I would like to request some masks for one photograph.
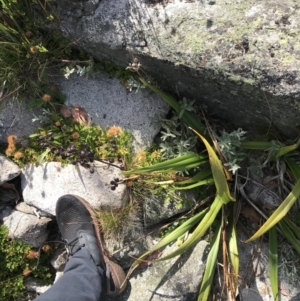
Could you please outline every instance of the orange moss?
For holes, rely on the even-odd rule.
[[[71,136],[71,138],[75,140],[79,138],[80,136],[81,135],[77,132],[73,132]]]
[[[42,98],[44,101],[45,102],[50,102],[51,100],[51,95],[48,94],[44,94],[42,97]]]
[[[16,149],[15,142],[16,144],[17,136],[13,135],[9,135],[7,138],[8,147],[7,148],[5,152],[7,156],[11,156],[15,153]]]
[[[9,145],[11,144],[15,145],[17,138],[18,137],[14,135],[10,135],[7,137],[7,141]]]
[[[32,46],[29,48],[31,53],[33,54],[37,52],[37,48],[34,46]]]
[[[22,152],[21,151],[17,151],[14,155],[14,158],[18,160],[22,158],[24,156]]]
[[[137,153],[137,159],[139,163],[142,163],[146,161],[146,153],[145,151],[141,151]]]
[[[113,126],[109,128],[108,128],[106,132],[107,136],[110,137],[114,137],[120,135],[122,132],[122,128],[118,126]]]
[[[30,275],[32,271],[27,267],[23,270],[23,276],[25,276],[26,277]]]

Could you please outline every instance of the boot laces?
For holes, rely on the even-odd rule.
[[[64,239],[63,242],[67,251],[68,256],[72,256],[83,247],[86,245],[84,244],[85,243],[81,244],[78,243],[80,238],[84,237],[82,235],[78,237],[77,237],[69,242],[68,240]]]

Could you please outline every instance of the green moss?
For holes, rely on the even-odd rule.
[[[231,75],[230,77],[229,75],[229,80],[235,81],[239,81],[238,82],[241,80],[241,76],[239,75]]]
[[[36,132],[29,136],[29,143],[27,147],[20,147],[13,145],[13,139],[8,138],[8,146],[5,153],[12,158],[16,163],[22,166],[28,163],[41,163],[44,161],[52,161],[61,162],[64,164],[75,164],[79,163],[84,166],[89,166],[89,161],[96,160],[108,160],[113,161],[124,160],[131,154],[131,134],[116,126],[111,127],[106,130],[102,129],[97,125],[88,125],[76,122],[72,117],[65,118],[55,113],[51,113],[49,117],[49,122],[43,127],[39,128]]]
[[[285,54],[282,58],[282,66],[287,66],[294,65],[294,67],[300,63],[298,61],[297,63],[295,56],[291,54],[287,53],[285,53]]]
[[[255,80],[252,78],[243,78],[243,81],[248,84],[250,85],[254,85],[255,84]]]
[[[37,260],[33,259],[29,256],[30,252],[36,253],[36,250],[32,250],[31,246],[17,240],[11,240],[8,235],[8,230],[4,225],[0,225],[0,294],[1,300],[10,301],[17,300],[21,296],[25,289],[24,280],[28,274],[36,278],[42,279],[47,284],[53,281],[52,276],[49,272],[48,264],[45,263],[50,261],[47,254],[42,252],[40,256],[39,264],[37,267]]]
[[[294,25],[284,25],[280,20],[286,13],[279,7],[273,20],[269,21],[260,16],[264,13],[268,15],[271,11],[270,4],[257,5],[257,2],[253,0],[245,1],[231,1],[220,0],[216,6],[212,6],[208,15],[203,12],[208,8],[201,4],[191,3],[175,13],[169,15],[168,27],[166,31],[162,30],[157,36],[163,52],[175,61],[176,66],[182,64],[197,68],[197,66],[208,66],[214,68],[216,59],[221,62],[216,65],[222,73],[230,63],[241,64],[246,61],[257,67],[263,62],[265,67],[269,64],[272,69],[273,58],[265,55],[269,48],[273,46],[273,39],[269,40],[269,34],[276,32],[279,36],[281,45],[280,52],[276,54],[276,46],[274,50],[276,61],[279,61],[279,66],[285,67],[294,64],[298,66],[300,59],[296,61],[297,55],[290,51],[290,45],[298,45],[300,42],[300,38]],[[245,39],[249,39],[249,49],[247,53],[243,52],[243,48],[245,43]],[[253,85],[256,79],[246,79],[245,82]],[[296,57],[294,63],[289,55]],[[232,77],[232,80],[237,81],[240,79]],[[233,61],[229,58],[233,56]],[[240,59],[235,61],[235,57]],[[294,20],[297,17],[293,15]],[[276,25],[272,24],[277,21]]]
[[[282,38],[279,43],[280,43],[281,46],[286,46],[288,43],[288,39],[286,38]]]

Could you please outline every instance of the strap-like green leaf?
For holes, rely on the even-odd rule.
[[[159,89],[150,84],[145,80],[141,77],[140,79],[144,85],[154,92],[160,96],[171,106],[172,106],[175,111],[176,111],[179,115],[182,109],[180,105],[176,100]],[[210,139],[206,133],[206,129],[201,123],[198,118],[197,120],[192,114],[187,111],[184,111],[182,115],[182,119],[191,127],[198,131],[202,135],[208,139]]]
[[[283,220],[278,223],[284,237],[290,242],[293,247],[298,253],[300,256],[300,240],[296,238],[296,237],[292,230],[288,227],[284,221],[285,220]]]
[[[255,239],[256,239],[268,231],[280,221],[289,211],[292,206],[300,195],[300,179],[296,184],[292,191],[282,203],[274,212],[269,218],[259,229],[253,236],[245,242],[249,242]]]
[[[161,240],[150,250],[145,253],[132,264],[131,270],[135,269],[135,267],[139,265],[139,263],[143,261],[145,257],[152,253],[153,252],[162,248],[174,241],[176,240],[182,235],[188,231],[201,220],[204,216],[208,209],[206,209],[190,218],[177,228]]]
[[[282,220],[291,230],[295,235],[296,236],[299,241],[300,239],[300,227],[299,227],[294,223],[287,217],[287,216],[282,219]]]
[[[191,178],[187,180],[183,181],[177,183],[177,185],[182,185],[191,184],[196,182],[201,181],[211,175],[211,169],[208,167],[207,167],[203,169],[197,174]]]
[[[210,178],[203,180],[187,186],[180,187],[176,185],[176,184],[175,182],[174,188],[177,190],[186,190],[195,188],[201,186],[209,184],[214,183],[214,179],[213,178]]]
[[[292,144],[294,145],[290,145],[282,147],[276,152],[276,158],[284,155],[295,150],[296,148],[297,150],[298,145],[296,144]]]
[[[300,180],[300,166],[295,162],[291,159],[286,157],[284,157],[284,159],[288,165],[296,180]]]
[[[234,289],[236,290],[238,286],[239,272],[239,255],[237,241],[236,226],[234,222],[234,219],[232,218],[229,235],[229,245],[228,243],[229,249],[229,256],[231,264],[233,268],[233,272],[234,274],[232,278],[234,279]]]
[[[273,293],[274,300],[277,301],[279,300],[278,283],[278,249],[277,236],[276,227],[272,227],[269,231],[269,273],[272,291]]]
[[[121,173],[125,175],[134,174],[138,174],[154,172],[166,170],[182,170],[180,169],[186,170],[191,167],[190,166],[196,167],[206,162],[207,162],[207,156],[195,154],[196,153],[189,153],[169,160],[157,163],[150,166],[137,169],[123,172]]]
[[[199,293],[197,301],[206,301],[208,298],[212,285],[214,276],[214,272],[216,265],[217,261],[217,257],[219,249],[220,239],[222,226],[221,228],[221,223],[219,222],[215,231],[212,242],[210,244],[211,248],[207,258],[205,271]]]
[[[269,149],[272,145],[272,142],[264,141],[241,141],[241,147],[246,149],[253,150],[265,150]],[[276,158],[284,155],[296,149],[297,149],[298,145],[297,144],[294,144],[290,145],[281,147],[279,150],[278,149],[275,155]]]
[[[192,129],[200,138],[202,140],[206,147],[209,155],[209,159],[211,167],[212,173],[217,191],[218,194],[224,203],[225,204],[229,202],[230,201],[235,201],[235,199],[231,196],[226,178],[225,176],[223,167],[220,161],[215,152],[211,146],[205,138],[194,130],[195,129]]]
[[[218,213],[222,207],[223,203],[223,200],[217,195],[209,210],[199,224],[190,237],[176,250],[172,253],[158,260],[159,261],[170,259],[174,257],[183,253],[195,244],[200,241],[200,240],[215,220]]]
[[[241,147],[246,149],[253,150],[265,150],[271,147],[272,143],[271,142],[263,141],[241,141],[240,146],[241,144]]]

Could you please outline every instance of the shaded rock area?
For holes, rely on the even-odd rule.
[[[152,247],[153,247],[152,240],[153,239],[151,235],[147,235],[147,229],[144,228],[141,220],[136,217],[129,217],[129,219],[117,237],[112,237],[105,240],[106,247],[109,251],[120,264],[124,269],[130,268],[134,261],[142,254]]]
[[[144,72],[153,77],[160,86],[170,91],[205,104],[215,115],[231,121],[245,129],[255,127],[262,131],[271,124],[290,137],[297,134],[295,126],[299,124],[298,117],[299,112],[300,84],[299,70],[300,66],[300,41],[299,37],[300,13],[298,0],[290,0],[283,2],[278,0],[264,1],[260,0],[238,1],[219,0],[215,1],[188,1],[174,0],[170,1],[130,0],[111,1],[103,0],[98,2],[90,1],[71,1],[65,0],[57,2],[62,33],[76,40],[76,44],[97,59],[109,59],[122,66],[127,66],[137,57]],[[90,7],[87,12],[83,7]]]
[[[169,196],[165,195],[154,195],[144,199],[143,204],[144,220],[144,224],[147,228],[161,221],[165,220],[169,217],[174,215],[175,211],[177,214],[188,211],[193,205],[193,202],[195,199],[191,193],[189,194],[181,192],[177,192]]]
[[[260,204],[266,208],[275,208],[279,206],[282,200],[287,193],[286,191],[281,191],[281,194],[285,193],[281,197],[279,192],[280,188],[278,184],[278,178],[264,175],[264,177],[258,175],[250,172],[249,174],[249,178],[246,183],[245,189],[248,193],[249,198],[256,204]]]
[[[267,242],[258,242],[258,241],[245,244],[243,241],[249,238],[249,231],[240,234],[239,239],[239,249],[241,253],[240,260],[240,276],[239,285],[240,289],[250,287],[258,291],[263,298],[264,301],[270,301],[274,300],[271,287],[269,272],[269,267],[268,256],[269,248]],[[282,266],[279,273],[279,292],[281,301],[293,301],[300,300],[300,290],[294,281],[299,279],[287,275],[282,273]],[[285,255],[283,253],[280,257]]]

